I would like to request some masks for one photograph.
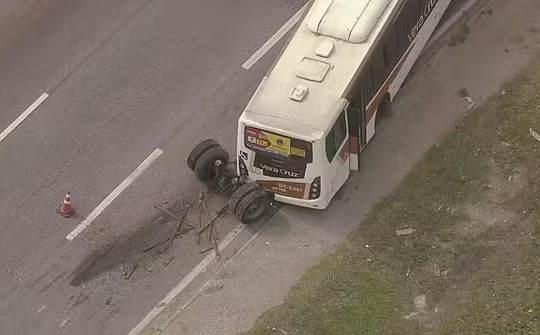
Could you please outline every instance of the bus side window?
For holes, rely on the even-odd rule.
[[[375,95],[375,86],[373,80],[373,69],[371,65],[367,65],[364,69],[362,75],[361,73],[361,78],[360,82],[363,87],[364,91],[364,101],[366,105],[369,104]]]
[[[389,68],[389,73],[394,69],[398,62],[401,57],[399,47],[399,42],[398,38],[397,29],[394,25],[388,31],[385,39],[384,46],[385,58],[387,62],[386,66]]]
[[[338,151],[346,138],[347,134],[347,126],[346,122],[345,109],[340,115],[336,121],[336,122],[328,134],[325,141],[326,151],[327,158],[329,162],[332,162]]]
[[[420,0],[411,0],[407,1],[399,14],[397,20],[396,20],[399,43],[400,54],[404,52],[408,47],[412,41],[411,32],[422,14],[422,8]]]
[[[383,49],[381,44],[375,51],[371,57],[372,72],[374,83],[374,88],[375,86],[374,93],[376,94],[386,79],[387,77],[385,59],[383,53]]]

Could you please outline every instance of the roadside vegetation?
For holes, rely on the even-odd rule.
[[[540,61],[536,62],[485,103],[464,116],[452,133],[431,149],[400,186],[374,208],[357,232],[334,253],[309,270],[288,295],[284,303],[263,315],[248,335],[277,334],[313,335],[380,334],[389,335],[448,334],[540,334],[540,139],[535,138],[535,130],[540,133]]]

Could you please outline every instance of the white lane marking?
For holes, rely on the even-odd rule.
[[[165,298],[144,317],[144,319],[131,330],[128,335],[136,335],[143,331],[159,314],[166,306],[170,303],[197,277],[213,262],[216,257],[215,252],[211,252],[187,275],[179,283]],[[225,249],[246,227],[244,224],[239,224],[226,236],[222,239],[218,247],[221,250]]]
[[[89,214],[87,218],[82,221],[71,233],[66,236],[66,240],[67,239],[71,241],[89,226],[115,199],[122,192],[132,183],[149,167],[151,163],[155,161],[163,152],[161,149],[157,148],[123,181]]]
[[[160,325],[159,329],[165,330],[173,320],[177,318],[206,288],[220,273],[249,247],[262,233],[266,225],[264,225],[247,241],[234,253],[232,257],[228,260],[207,280],[191,297],[188,301],[187,301],[174,313],[162,324]],[[159,330],[159,334],[163,333]]]
[[[45,93],[43,93],[40,97],[32,103],[29,107],[0,134],[0,142],[1,142],[17,127],[34,111],[49,97],[49,94]]]
[[[262,46],[241,66],[246,70],[248,70],[274,46],[301,18],[309,3],[309,1],[298,11]]]

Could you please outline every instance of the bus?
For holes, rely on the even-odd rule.
[[[325,209],[348,178],[351,171],[360,170],[359,158],[362,151],[374,136],[381,122],[391,111],[391,103],[452,0],[312,0],[279,56],[261,82],[239,118],[237,132],[237,157],[235,162],[229,162],[229,155],[215,140],[207,139],[198,144],[188,156],[188,165],[200,179],[217,178],[222,188],[232,189],[228,208],[245,223],[254,222],[265,213],[273,200],[293,205],[316,209]]]

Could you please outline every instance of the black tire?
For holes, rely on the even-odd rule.
[[[229,154],[220,146],[215,146],[217,147],[212,147],[207,150],[199,157],[195,163],[194,170],[195,173],[200,180],[208,180],[215,177],[215,162],[219,160],[224,163],[228,163],[229,158]]]
[[[270,207],[271,199],[268,194],[261,189],[255,190],[247,194],[239,203],[235,211],[241,222],[245,224],[250,224],[258,220],[267,213]]]
[[[194,171],[196,162],[201,156],[201,155],[209,149],[213,147],[215,147],[219,146],[219,143],[213,139],[205,139],[194,147],[188,156],[187,160],[187,164],[189,168],[193,171]]]
[[[380,103],[377,112],[375,123],[375,128],[376,128],[381,125],[381,123],[385,120],[389,118],[392,112],[392,108],[389,95],[387,92],[383,98]]]
[[[260,190],[262,188],[256,183],[246,183],[241,186],[233,193],[228,202],[228,207],[231,213],[234,213],[236,216],[236,210],[240,201],[244,199],[248,194],[256,190]]]

